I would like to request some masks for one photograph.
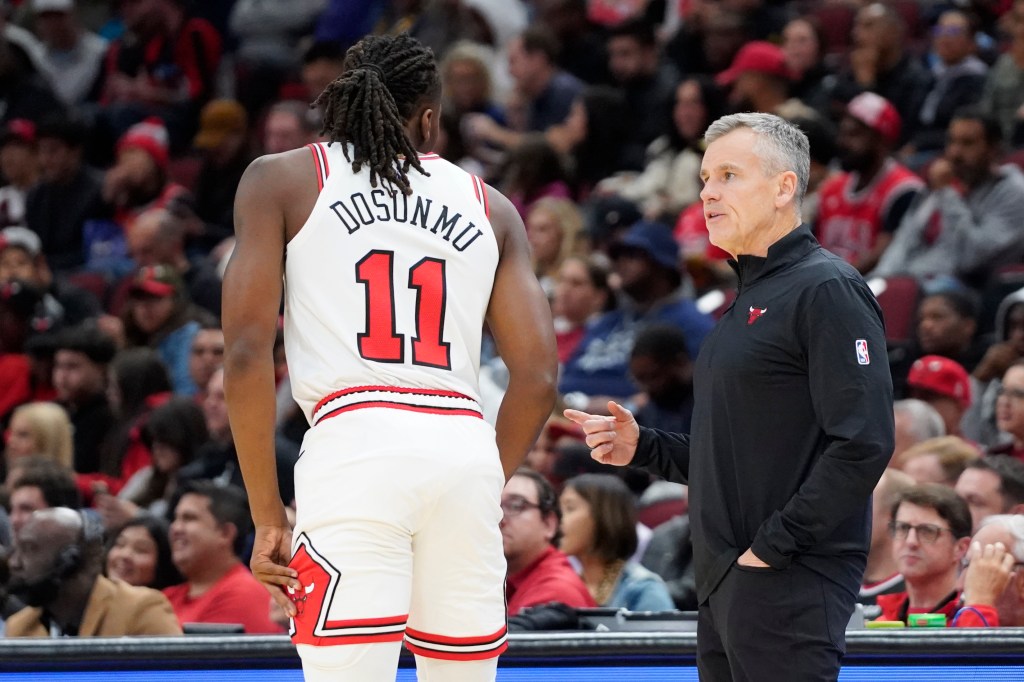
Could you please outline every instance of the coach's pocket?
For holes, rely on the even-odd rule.
[[[736,569],[747,573],[774,574],[780,573],[780,571],[770,566],[761,567],[757,566],[748,566],[740,564],[737,561],[734,565]]]

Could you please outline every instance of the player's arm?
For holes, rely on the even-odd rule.
[[[236,244],[224,276],[222,302],[225,343],[224,362],[226,395],[229,418],[255,524],[286,524],[284,506],[279,495],[274,451],[275,393],[273,350],[281,298],[285,241],[284,214],[274,195],[273,160],[264,157],[253,162],[243,175],[236,193],[234,212]]]
[[[487,319],[501,356],[509,370],[509,384],[499,409],[496,424],[497,443],[506,481],[523,461],[552,410],[556,395],[557,367],[557,352],[550,306],[532,269],[529,248],[523,223],[518,213],[509,201],[493,188],[487,187],[491,208],[491,221],[498,239],[501,253],[490,300]]]
[[[282,290],[283,264],[286,235],[284,208],[290,174],[282,169],[282,157],[263,157],[253,162],[243,175],[236,193],[234,213],[236,245],[224,277],[222,314],[225,339],[225,387],[229,419],[256,529],[251,565],[254,576],[271,589],[271,594],[289,616],[295,616],[295,608],[280,588],[286,586],[298,588],[297,573],[287,566],[290,558],[291,530],[278,487],[274,441],[275,415],[275,385],[273,350]]]

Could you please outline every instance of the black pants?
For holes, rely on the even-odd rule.
[[[845,629],[855,605],[855,594],[796,563],[781,571],[733,566],[706,602],[699,607],[697,652],[699,677],[703,682],[823,682],[836,680],[845,648]]]

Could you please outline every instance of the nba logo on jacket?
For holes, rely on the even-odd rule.
[[[857,362],[861,365],[866,365],[870,364],[870,360],[867,342],[865,339],[857,339],[855,343]]]

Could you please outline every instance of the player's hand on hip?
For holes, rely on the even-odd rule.
[[[631,412],[614,401],[608,401],[610,416],[595,415],[572,409],[563,410],[564,416],[582,427],[586,437],[586,445],[592,449],[591,456],[598,462],[620,466],[628,465],[634,457],[639,438],[639,427]]]
[[[297,571],[288,566],[291,556],[292,532],[290,528],[271,525],[256,525],[254,544],[250,565],[253,575],[267,587],[275,601],[289,617],[294,617],[297,612],[294,602],[288,597],[285,588],[300,589]]]

